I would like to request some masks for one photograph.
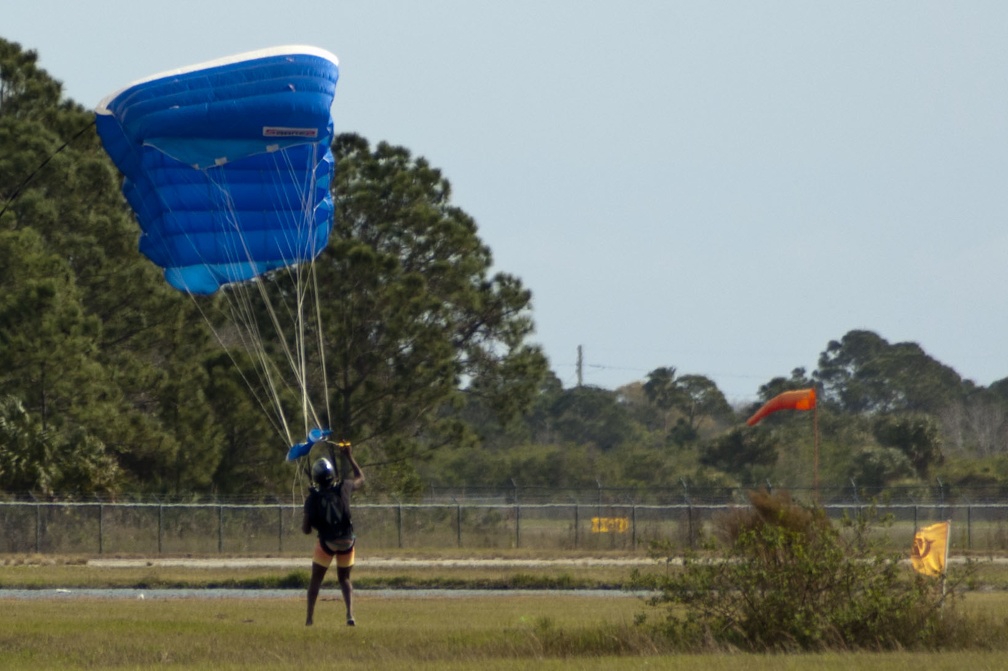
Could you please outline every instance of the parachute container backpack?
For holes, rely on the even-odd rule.
[[[314,47],[296,46],[263,49],[154,75],[108,95],[96,108],[96,127],[103,146],[123,176],[122,191],[140,226],[139,250],[159,267],[169,285],[194,297],[201,310],[214,303],[200,300],[200,296],[220,295],[232,325],[240,332],[241,347],[257,361],[257,371],[246,379],[289,447],[304,450],[331,433],[319,422],[328,392],[309,394],[308,380],[324,379],[324,358],[319,317],[313,263],[327,245],[332,226],[333,202],[330,190],[334,160],[330,149],[334,131],[332,108],[339,71],[335,55]],[[300,393],[302,404],[300,422],[285,417],[280,395],[290,388]],[[227,339],[220,336],[221,318],[203,313],[223,344],[236,340],[229,327]],[[272,291],[265,285],[281,278],[295,288]],[[293,294],[281,310],[270,303]],[[262,333],[264,320],[276,333]]]

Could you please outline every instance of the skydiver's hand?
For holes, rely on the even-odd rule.
[[[341,454],[346,456],[350,456],[352,452],[352,447],[350,441],[339,441],[337,444],[337,449]]]

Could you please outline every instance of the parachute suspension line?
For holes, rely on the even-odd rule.
[[[243,347],[257,362],[255,368],[260,380],[260,387],[266,391],[278,423],[282,428],[281,437],[288,442],[293,442],[293,435],[283,410],[280,388],[288,386],[266,350],[264,338],[254,310],[251,287],[244,285],[237,285],[230,289],[224,288],[234,299],[229,303],[234,323],[243,325],[244,329],[239,329],[239,336],[243,342]],[[268,302],[263,284],[258,277],[250,281],[263,298],[268,314],[273,315],[272,307]]]
[[[292,356],[292,367],[299,382],[299,390],[301,394],[301,405],[303,429],[306,436],[310,428],[309,423],[311,413],[308,392],[308,376],[305,339],[304,303],[305,295],[303,277],[303,268],[299,263],[289,267],[295,289],[296,310],[293,316],[295,332],[294,347],[296,355],[296,366]],[[299,232],[307,226],[312,214],[308,205],[310,201],[306,192],[312,182],[302,183],[298,193],[302,195],[296,210],[302,214],[295,231]],[[311,255],[304,254],[304,250],[293,249],[294,244],[301,236],[296,234],[293,242],[288,236],[288,243],[295,259]],[[290,156],[285,152],[280,152],[278,158],[284,158],[289,175],[296,174],[290,162]]]
[[[197,296],[187,292],[216,340],[232,361],[255,400],[269,420],[277,434],[289,445],[295,441],[281,400],[280,386],[289,388],[267,352],[249,286],[255,284],[283,350],[289,354],[280,324],[261,279],[257,277],[245,283],[232,283],[221,289],[217,294],[227,307],[231,322],[237,327],[227,337],[218,330],[213,319],[206,313]],[[215,192],[210,196],[221,205],[220,212],[222,219],[235,234],[242,247],[240,255],[235,249],[226,249],[233,263],[247,263],[250,259],[245,238],[241,235],[237,222],[237,214],[227,185],[215,177],[224,173],[210,169],[203,171]],[[235,357],[233,350],[235,337],[242,349],[252,357],[258,384],[253,383]],[[184,236],[192,242],[192,237],[187,230]],[[165,209],[174,212],[168,203],[164,203]]]
[[[207,312],[200,298],[190,291],[184,291],[199,311],[218,344],[228,357],[251,392],[253,397],[278,434],[286,438],[290,433],[285,424],[282,413],[270,413],[260,394],[257,387],[249,380],[244,368],[239,365],[232,351],[233,346],[215,324],[215,322]],[[227,206],[224,210],[233,221],[235,211],[227,192],[220,184],[215,184],[217,188],[214,193],[209,193],[210,197],[223,198]],[[251,347],[246,331],[241,328],[231,330],[232,339],[237,334],[243,348],[250,353],[255,349]],[[166,198],[156,190],[151,194],[157,198],[159,206],[168,214],[175,216],[176,212]],[[184,237],[193,244],[194,249],[197,248],[192,235],[185,230]],[[219,292],[224,296],[224,300],[234,307],[226,292]],[[238,323],[250,322],[245,319]],[[167,254],[171,251],[162,248]],[[209,171],[203,171],[210,177]]]
[[[238,334],[245,340],[243,346],[257,358],[261,387],[269,390],[276,415],[283,426],[283,435],[289,443],[293,442],[278,390],[277,379],[283,380],[266,350],[248,287],[253,284],[259,292],[260,302],[269,318],[278,343],[292,373],[300,396],[304,435],[310,431],[309,421],[313,420],[321,429],[322,423],[314,408],[309,393],[306,317],[313,316],[319,344],[318,353],[321,362],[325,403],[328,414],[328,390],[325,374],[321,311],[315,267],[316,250],[312,247],[296,249],[296,240],[303,240],[306,245],[314,245],[314,240],[302,233],[314,223],[313,199],[309,196],[317,181],[317,171],[313,168],[296,191],[300,196],[299,202],[287,202],[288,211],[301,213],[292,223],[295,230],[293,239],[288,235],[289,254],[292,258],[311,259],[307,263],[289,265],[280,270],[286,272],[294,289],[294,308],[282,301],[293,331],[293,344],[283,335],[290,332],[283,327],[275,306],[271,302],[267,285],[258,278],[248,283],[231,284],[222,292],[227,296],[235,296],[231,305],[234,321],[246,327]],[[272,154],[279,170],[294,176],[305,171],[295,169],[286,150]],[[235,232],[240,233],[226,183],[217,185]],[[244,247],[245,258],[235,258],[236,263],[249,260],[246,242],[242,235],[237,235]],[[313,293],[315,309],[312,313],[306,309],[306,299]],[[312,166],[317,165],[318,147],[313,147]],[[294,391],[289,384],[283,384],[290,391]],[[284,195],[289,201],[289,192]]]
[[[332,429],[332,416],[331,412],[325,351],[325,337],[321,312],[321,304],[318,280],[314,258],[311,265],[311,274],[314,290],[315,306],[318,342],[317,344],[319,352],[325,409],[326,417],[329,424],[327,428]],[[351,437],[347,435],[342,437],[342,439],[348,439]]]
[[[202,307],[194,294],[186,292],[200,313],[217,342],[228,356],[248,388],[257,404],[258,404],[278,435],[286,439],[290,435],[285,423],[281,426],[284,417],[280,414],[278,422],[276,413],[270,411],[259,392],[262,387],[256,387],[249,379],[244,370],[236,359],[232,351],[232,346],[226,343],[224,339]],[[245,338],[242,338],[244,348]]]
[[[317,263],[319,257],[324,250],[311,249],[312,253],[308,255],[310,259],[305,285],[306,295],[312,298],[314,305],[314,322],[316,339],[315,343],[321,377],[326,429],[332,430],[327,374],[324,325],[321,308],[321,294],[319,289]],[[302,209],[305,213],[306,223],[314,223],[315,215],[313,208],[313,201],[307,197],[318,181],[319,154],[323,151],[320,146],[314,146],[312,160],[313,170],[304,178],[311,181],[300,192],[305,195],[305,201],[302,205]],[[317,415],[314,419],[317,426],[323,426]],[[315,241],[311,240],[310,244],[315,245]]]
[[[314,200],[311,196],[318,181],[318,161],[321,147],[313,146],[310,158],[311,171],[297,170],[286,151],[274,153],[276,160],[286,160],[286,166],[278,165],[278,170],[285,167],[290,175],[304,174],[304,180],[296,191],[300,196],[300,203],[289,202],[290,211],[299,211],[302,216],[296,228],[294,240],[288,239],[292,256],[309,260],[304,263],[286,267],[291,283],[295,287],[296,299],[296,309],[290,317],[295,326],[296,337],[293,345],[297,355],[297,364],[291,359],[291,367],[295,372],[301,388],[303,417],[306,432],[310,430],[309,422],[313,421],[316,427],[323,428],[323,424],[308,394],[309,382],[308,332],[313,328],[317,337],[317,354],[322,379],[325,416],[329,416],[324,344],[320,300],[317,279],[316,260],[321,250],[315,249],[316,240],[302,233],[312,230],[315,221]],[[309,300],[314,303],[314,311],[309,311],[307,307]],[[305,246],[300,249],[294,247],[298,239]]]
[[[267,284],[257,277],[248,282],[230,284],[224,290],[225,295],[233,295],[235,299],[231,305],[235,322],[245,326],[240,332],[241,337],[249,336],[243,345],[258,361],[257,370],[262,388],[267,390],[276,416],[283,430],[281,435],[289,445],[295,441],[285,413],[279,389],[281,385],[290,391],[290,386],[278,369],[266,350],[265,343],[259,321],[256,317],[255,306],[252,296],[252,286],[258,294],[260,304],[264,307],[276,338],[300,389],[305,387],[304,380],[295,361],[289,344],[284,336],[285,331],[270,297]],[[241,233],[232,199],[226,184],[217,184],[226,205],[225,209],[242,246],[241,255],[236,255],[235,262],[244,263],[251,260],[246,238]]]
[[[282,412],[270,412],[258,389],[270,388],[272,397],[278,398],[274,386],[261,380],[261,384],[258,388],[250,381],[243,367],[239,365],[232,351],[233,344],[229,344],[224,335],[217,328],[214,321],[207,313],[197,296],[191,292],[185,291],[208,327],[214,338],[226,353],[252,394],[255,401],[260,407],[278,434],[286,440],[290,441],[290,432],[286,425]],[[234,330],[245,350],[257,353],[257,358],[261,361],[266,360],[260,337],[249,338],[249,331],[240,328]],[[223,210],[233,222],[235,214],[232,201],[227,195],[227,191],[215,183],[217,196],[223,199],[226,206]],[[177,213],[169,201],[159,192],[155,191],[154,195],[165,212],[173,215]],[[239,323],[256,329],[255,320],[244,318]],[[235,306],[226,292],[220,292],[233,311]],[[193,237],[185,230],[185,238],[193,243]],[[262,377],[262,365],[256,367],[257,373]],[[245,312],[251,315],[251,308],[247,306]],[[274,403],[275,408],[279,408],[279,403]],[[194,249],[198,248],[196,244],[192,244]],[[163,251],[170,252],[162,246]],[[261,343],[257,348],[255,342]],[[210,173],[205,171],[208,177]]]
[[[316,338],[315,345],[319,363],[323,393],[323,400],[327,429],[332,429],[326,361],[325,338],[321,308],[321,294],[318,282],[317,261],[323,251],[314,249],[315,241],[309,237],[308,241],[313,247],[307,255],[310,259],[305,286],[306,296],[313,298],[314,308],[314,322]],[[308,226],[314,223],[315,215],[313,208],[314,199],[309,197],[318,182],[319,155],[329,151],[328,147],[324,148],[313,144],[311,162],[313,169],[304,176],[306,183],[302,185],[301,193],[303,200],[301,208],[305,215],[305,222]],[[323,426],[316,415],[315,420],[317,426]]]
[[[307,389],[307,369],[306,354],[304,344],[305,325],[303,317],[304,311],[304,293],[302,285],[302,268],[297,268],[294,272],[296,283],[296,302],[295,325],[296,332],[295,343],[297,362],[295,373],[300,382],[302,418],[305,436],[309,429],[309,403]]]
[[[274,329],[282,337],[282,331],[277,323],[265,287],[258,277],[247,283],[236,283],[228,285],[221,292],[228,301],[234,323],[241,325],[237,332],[243,347],[259,363],[255,368],[260,380],[260,387],[266,391],[276,419],[275,426],[283,427],[279,435],[289,443],[294,440],[283,410],[278,382],[283,379],[268,355],[248,286],[253,285],[257,288],[263,303],[274,322]],[[223,171],[206,170],[208,180],[217,187],[217,196],[221,199],[226,220],[242,247],[240,253],[235,249],[228,249],[234,263],[248,263],[251,258],[246,239],[241,233],[234,204],[227,184],[214,179],[217,175],[224,176]],[[250,389],[256,395],[256,389]]]
[[[303,264],[294,264],[286,267],[288,276],[294,288],[294,312],[288,315],[293,325],[293,342],[287,350],[287,355],[290,367],[297,381],[300,394],[301,415],[304,435],[308,434],[310,427],[309,423],[312,418],[319,424],[308,393],[308,372],[307,355],[305,349],[305,329],[304,310],[305,288]],[[296,242],[305,238],[302,232],[308,229],[313,213],[310,207],[311,199],[308,194],[313,180],[306,178],[297,191],[300,196],[299,203],[288,202],[288,209],[292,212],[299,212],[300,216],[295,222],[293,239],[287,234],[288,253],[293,258],[305,258],[314,259],[310,248],[296,249]],[[278,170],[285,167],[289,175],[296,176],[298,172],[291,163],[289,154],[285,151],[280,151],[273,154]],[[279,165],[281,159],[287,165]],[[310,244],[310,240],[306,240],[305,245]],[[314,166],[314,154],[311,159]],[[310,173],[314,175],[314,168]]]
[[[237,338],[242,348],[258,363],[253,367],[260,384],[254,384],[246,374],[246,370],[236,359],[233,351],[234,343],[227,340],[204,309],[199,299],[190,292],[186,292],[191,298],[217,342],[227,354],[257,403],[278,435],[287,442],[292,442],[292,435],[281,406],[276,381],[277,375],[270,364],[248,292],[236,283],[218,292],[219,297],[228,307],[230,322],[239,327],[231,330],[231,338]],[[222,204],[221,212],[233,230],[238,231],[235,208],[226,186],[213,178],[218,173],[207,170],[204,174],[215,189],[209,196]],[[247,250],[244,259],[233,256],[233,262],[248,261]],[[186,238],[192,242],[192,237],[186,231]],[[263,390],[267,392],[268,400],[263,398]],[[172,211],[166,202],[165,208]]]

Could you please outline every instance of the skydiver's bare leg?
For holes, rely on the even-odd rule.
[[[307,592],[307,607],[306,626],[311,626],[313,623],[313,615],[318,595],[324,578],[328,568],[313,562],[312,567],[312,573]]]
[[[347,624],[353,626],[355,622],[353,614],[352,599],[353,588],[350,577],[352,567],[337,567],[337,575],[340,587],[346,607]]]

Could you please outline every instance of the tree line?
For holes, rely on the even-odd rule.
[[[811,424],[799,414],[772,417],[754,429],[742,425],[751,407],[731,407],[712,379],[664,365],[623,388],[563,387],[535,340],[530,290],[516,276],[496,271],[473,218],[452,203],[450,182],[436,167],[404,148],[346,133],[335,138],[334,221],[329,245],[318,261],[329,385],[326,400],[332,426],[355,443],[361,461],[369,468],[370,496],[418,497],[427,483],[566,487],[593,486],[599,479],[629,487],[652,487],[682,480],[702,486],[742,486],[769,480],[787,487],[810,482]],[[168,287],[157,268],[136,251],[139,231],[120,192],[120,179],[99,145],[90,111],[63,96],[60,83],[37,66],[37,53],[0,38],[0,494],[57,498],[100,496],[284,496],[298,473],[247,383],[250,364],[239,348],[227,348],[211,332],[220,297],[191,298]],[[890,343],[877,334],[859,329],[827,344],[813,372],[799,368],[760,387],[761,400],[789,388],[819,388],[823,479],[881,489],[935,478],[1001,493],[1008,476],[1008,379],[980,388],[911,343]]]

